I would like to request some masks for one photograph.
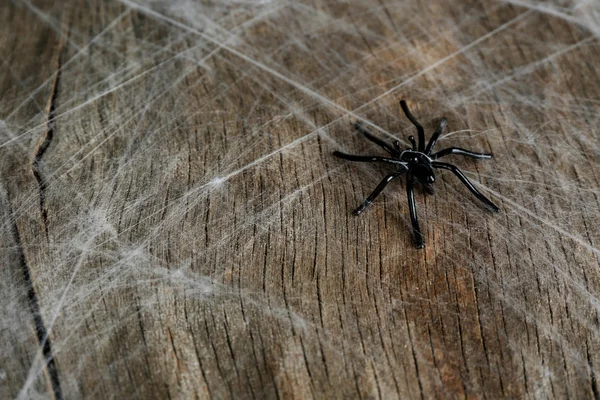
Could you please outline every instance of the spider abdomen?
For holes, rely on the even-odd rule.
[[[433,168],[429,164],[423,163],[413,164],[410,168],[412,174],[419,183],[431,184],[435,182],[435,174]]]

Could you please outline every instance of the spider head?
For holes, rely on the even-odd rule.
[[[417,163],[412,166],[411,171],[416,180],[420,183],[424,185],[432,185],[435,181],[435,176],[433,168],[428,163],[424,163],[420,162],[422,163]]]

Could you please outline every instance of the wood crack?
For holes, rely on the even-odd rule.
[[[28,303],[33,316],[36,335],[43,355],[53,394],[55,399],[64,399],[58,371],[53,355],[51,341],[41,313],[38,297],[32,280],[31,271],[26,258],[21,238],[16,221],[13,221],[12,229],[15,242],[16,242],[20,260],[20,265],[27,290]],[[53,140],[54,134],[53,122],[55,117],[56,103],[58,95],[58,88],[61,75],[61,55],[65,45],[66,36],[62,35],[58,46],[56,58],[56,70],[46,109],[46,129],[34,153],[32,163],[32,171],[38,185],[39,199],[39,204],[42,220],[44,233],[48,241],[48,213],[45,205],[47,184],[41,173],[41,160]]]
[[[43,178],[41,170],[41,160],[51,143],[54,137],[54,129],[53,124],[55,116],[56,102],[58,95],[58,89],[61,73],[61,59],[59,50],[57,71],[53,80],[50,97],[46,109],[47,118],[46,125],[46,129],[34,153],[32,164],[32,171],[38,185],[39,197],[39,206],[42,217],[43,227],[47,240],[48,238],[48,212],[45,204],[47,184],[46,180]]]
[[[28,303],[33,316],[35,331],[44,359],[55,399],[59,400],[63,398],[61,386],[57,367],[52,354],[52,348],[50,339],[40,311],[39,303],[33,283],[30,269],[28,265],[23,247],[21,237],[16,221],[13,219],[12,228],[13,236],[18,252],[20,266],[27,291]]]

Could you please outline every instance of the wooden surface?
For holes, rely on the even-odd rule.
[[[0,222],[0,398],[384,398],[598,398],[600,358],[599,303],[598,123],[600,47],[593,33],[595,5],[592,1],[563,15],[503,2],[451,1],[165,2],[134,3],[96,0],[59,2],[18,0],[0,4]],[[357,154],[382,153],[350,128],[355,119],[370,121],[381,137],[393,132],[404,142],[414,129],[402,115],[397,101],[405,97],[430,134],[443,114],[453,135],[439,143],[495,153],[489,162],[452,158],[503,210],[491,216],[477,204],[455,178],[440,172],[434,197],[416,194],[426,250],[412,248],[404,183],[396,182],[359,219],[350,214],[385,174],[387,167],[353,164],[330,156],[337,149]]]

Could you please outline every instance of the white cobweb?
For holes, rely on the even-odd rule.
[[[598,1],[306,1],[257,0],[84,2],[70,6],[18,0],[3,10],[4,22],[12,12],[37,25],[30,35],[47,35],[37,46],[42,67],[24,70],[38,61],[29,48],[11,48],[19,37],[4,38],[4,82],[0,113],[0,259],[4,265],[0,279],[0,394],[9,397],[50,397],[47,359],[36,340],[49,336],[61,391],[66,397],[177,396],[188,391],[218,397],[285,397],[293,387],[299,397],[318,396],[337,387],[339,396],[414,397],[443,389],[452,396],[497,390],[498,396],[538,398],[597,395],[599,283],[599,70],[600,5]],[[494,152],[495,159],[479,162],[453,158],[484,193],[501,205],[502,214],[489,216],[453,177],[440,173],[435,197],[416,196],[428,248],[422,252],[412,249],[404,185],[393,183],[361,219],[348,215],[385,175],[385,167],[347,163],[330,156],[337,149],[358,155],[381,152],[350,128],[359,119],[381,137],[405,139],[414,129],[402,114],[397,101],[405,97],[429,134],[443,114],[449,119],[449,130],[438,144]],[[29,286],[23,268],[29,269],[45,331],[36,337]],[[48,131],[53,132],[36,165],[33,155]],[[309,376],[313,386],[293,385]],[[501,376],[509,382],[489,382],[489,376]],[[54,107],[46,104],[55,91]]]

